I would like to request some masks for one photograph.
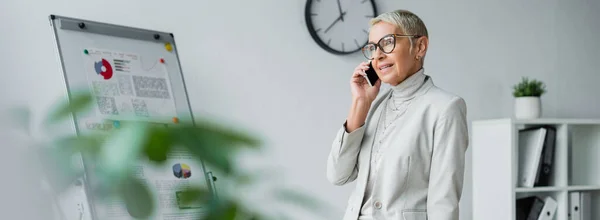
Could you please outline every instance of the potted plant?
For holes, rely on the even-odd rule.
[[[523,77],[521,81],[517,84],[513,86],[513,96],[515,97],[514,110],[515,118],[520,119],[533,119],[541,117],[542,112],[541,101],[541,97],[546,91],[545,85],[543,82],[536,80],[531,80],[527,77]]]
[[[86,133],[66,135],[50,135],[49,139],[36,140],[29,157],[33,161],[40,163],[38,169],[45,175],[34,176],[47,184],[42,191],[55,199],[83,177],[81,169],[72,164],[73,155],[85,155],[87,160],[93,161],[95,168],[84,172],[96,178],[93,185],[86,185],[95,199],[116,198],[124,202],[124,208],[133,219],[148,219],[154,214],[160,214],[159,198],[169,195],[175,197],[181,213],[175,209],[171,215],[180,215],[187,219],[212,220],[287,219],[284,212],[266,212],[267,207],[261,207],[264,203],[253,201],[257,199],[263,201],[272,197],[280,207],[295,206],[306,209],[311,213],[326,216],[330,209],[327,205],[307,194],[288,187],[270,187],[261,193],[257,194],[258,198],[247,197],[243,192],[261,190],[256,188],[263,176],[257,172],[245,171],[236,165],[236,154],[241,150],[260,150],[262,141],[247,131],[218,123],[215,119],[206,118],[188,122],[181,122],[176,126],[166,126],[149,122],[133,121],[122,121],[119,127],[106,133]],[[147,161],[153,166],[170,171],[172,164],[166,163],[171,154],[181,154],[181,152],[189,152],[185,157],[207,165],[220,174],[219,183],[224,179],[230,184],[219,184],[220,192],[218,198],[207,185],[191,183],[176,187],[169,193],[153,191],[146,183],[152,180],[136,174],[139,170],[132,169],[133,160]],[[91,94],[75,92],[68,102],[62,104],[54,111],[49,114],[44,122],[43,130],[54,131],[57,125],[68,122],[73,115],[89,111],[89,106],[94,103]],[[11,112],[10,118],[15,121],[8,127],[14,130],[15,127],[29,124],[30,118],[27,110],[18,108]],[[197,208],[205,209],[196,216],[185,211]],[[22,128],[24,139],[28,139],[29,128]],[[56,207],[62,220],[66,218],[60,207]],[[271,203],[268,208],[276,209]],[[30,199],[39,201],[38,197]],[[58,202],[52,205],[60,206]],[[16,136],[11,133],[7,136]]]

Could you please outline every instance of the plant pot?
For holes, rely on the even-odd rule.
[[[520,119],[531,119],[540,118],[541,116],[542,111],[541,106],[541,101],[540,97],[530,96],[527,96],[523,97],[516,97],[515,99],[514,108],[515,118]]]

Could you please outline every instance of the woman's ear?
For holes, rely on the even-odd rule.
[[[425,56],[428,48],[428,38],[425,36],[421,37],[417,40],[417,51],[416,55],[417,59],[419,59]]]

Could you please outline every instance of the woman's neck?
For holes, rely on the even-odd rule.
[[[404,99],[412,97],[419,89],[423,84],[425,80],[426,76],[424,73],[424,69],[422,68],[401,82],[397,85],[391,87],[392,91],[392,97],[397,98]]]

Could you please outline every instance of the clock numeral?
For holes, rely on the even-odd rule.
[[[365,29],[362,30],[367,34],[368,34],[368,31]]]
[[[343,45],[341,45],[342,47],[342,51],[345,52],[344,42],[340,43]]]
[[[365,15],[366,18],[374,18],[374,16],[372,15]]]
[[[362,0],[361,3],[362,4],[366,3],[368,0]],[[321,0],[316,0],[319,1]]]
[[[331,39],[329,39],[327,43],[327,45],[330,45],[331,41]]]
[[[311,16],[317,16],[319,14],[315,13],[311,13]]]
[[[314,31],[317,32],[317,33],[321,31],[323,29],[319,28]]]

